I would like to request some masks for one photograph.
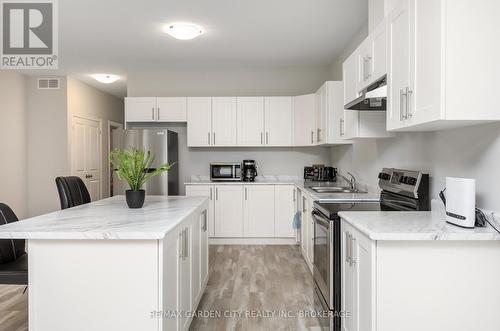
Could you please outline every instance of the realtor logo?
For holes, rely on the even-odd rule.
[[[5,69],[57,69],[58,65],[57,22],[57,0],[30,0],[26,1],[18,0],[0,0],[1,34],[1,57],[0,68]]]

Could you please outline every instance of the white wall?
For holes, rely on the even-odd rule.
[[[352,146],[332,147],[331,152],[332,163],[342,169],[351,171],[361,182],[366,183],[373,189],[377,188],[378,183],[377,176],[382,167],[393,167],[428,171],[431,177],[431,194],[436,198],[439,191],[444,188],[446,176],[476,178],[477,202],[479,207],[500,211],[500,181],[498,167],[500,160],[500,124],[496,123],[431,133],[415,133],[399,134],[396,138],[357,142]]]
[[[27,77],[27,107],[28,167],[27,171],[28,187],[28,215],[35,216],[60,209],[60,204],[55,182],[56,176],[66,176],[70,174],[68,149],[68,123],[67,100],[67,87],[66,77],[60,77],[61,89],[41,90],[37,89],[37,77]]]
[[[68,78],[68,108],[69,116],[78,115],[102,121],[102,129],[101,164],[102,169],[101,196],[104,198],[109,196],[109,170],[110,170],[108,158],[108,121],[123,123],[124,117],[124,109],[123,100],[103,92],[82,82],[72,78]]]
[[[23,218],[27,216],[28,210],[27,195],[27,180],[26,176],[27,160],[26,101],[25,100],[26,94],[25,77],[13,71],[3,70],[0,73],[0,123],[1,127],[0,132],[0,202],[4,203],[10,206],[19,218]]]
[[[224,96],[295,95],[315,92],[329,76],[328,67],[324,66],[314,67],[281,67],[235,68],[229,67],[208,69],[195,67],[163,69],[146,72],[129,72],[127,78],[127,95],[131,97],[136,96]]]
[[[303,166],[314,164],[328,164],[330,161],[330,149],[326,147],[290,148],[187,148],[187,133],[185,124],[175,125],[170,125],[158,125],[154,127],[167,128],[178,133],[179,145],[179,163],[180,193],[182,196],[185,192],[183,184],[191,181],[191,176],[209,176],[209,163],[219,161],[240,162],[244,159],[254,159],[258,164],[258,172],[262,175],[275,175],[296,176],[303,177]],[[130,126],[128,128],[140,128],[140,126]]]

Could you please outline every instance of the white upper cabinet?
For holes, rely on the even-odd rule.
[[[345,105],[356,99],[358,97],[357,82],[358,73],[357,58],[355,53],[346,59],[343,65],[343,70],[344,92],[344,105]]]
[[[210,97],[191,97],[187,99],[187,142],[188,146],[210,146],[213,142],[211,122],[211,115],[212,101]]]
[[[315,94],[310,94],[293,97],[294,127],[294,146],[310,146],[315,144],[315,129],[316,131],[315,114],[316,110],[315,105],[316,98]]]
[[[242,146],[259,146],[264,145],[264,97],[237,97],[237,145]]]
[[[315,116],[316,124],[316,144],[325,144],[327,141],[327,117],[328,107],[327,82],[325,82],[318,90],[316,93],[316,112]]]
[[[436,130],[500,120],[500,113],[489,104],[487,95],[495,95],[498,82],[496,78],[500,72],[500,67],[496,64],[500,55],[500,46],[494,42],[498,36],[498,25],[496,15],[500,10],[500,1],[485,1],[478,6],[464,0],[451,1],[441,0],[401,0],[389,15],[388,22],[388,83],[389,87],[388,100],[388,129],[402,131],[421,131]]]
[[[125,100],[125,117],[127,122],[149,122],[156,121],[157,112],[156,109],[156,97],[126,97]]]
[[[187,117],[186,113],[187,109],[187,98],[183,97],[127,97],[125,100],[125,122],[187,122]]]
[[[357,61],[356,60],[358,70],[357,71],[356,88],[357,92],[362,91],[369,83],[371,76],[372,72],[371,67],[371,62],[372,58],[371,51],[370,37],[367,37],[361,44],[358,48],[355,53]]]
[[[235,146],[237,142],[236,117],[237,109],[236,97],[212,97],[212,144],[215,146]]]
[[[264,109],[265,117],[265,145],[272,146],[291,146],[293,143],[293,108],[292,97],[286,96],[284,97],[264,97],[265,105]]]
[[[157,121],[162,122],[187,122],[187,97],[157,97]]]
[[[368,85],[378,80],[387,74],[387,21],[385,18],[370,34],[370,58],[369,69],[370,77],[368,83]]]

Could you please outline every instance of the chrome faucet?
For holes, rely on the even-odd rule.
[[[338,175],[342,178],[347,182],[349,183],[350,187],[350,189],[354,191],[357,190],[356,185],[356,179],[354,175],[352,173],[348,172],[346,173],[351,177],[349,178],[339,173],[336,174]]]

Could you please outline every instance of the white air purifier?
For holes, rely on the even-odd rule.
[[[474,228],[475,224],[475,179],[446,177],[446,222],[465,228]]]

